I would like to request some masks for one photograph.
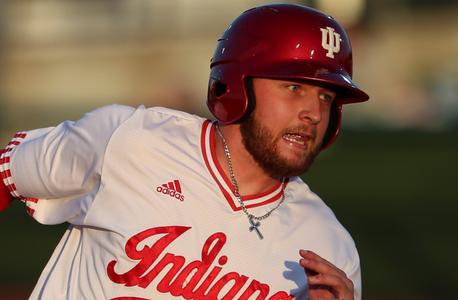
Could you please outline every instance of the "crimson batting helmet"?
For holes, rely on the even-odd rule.
[[[207,104],[210,111],[221,124],[229,124],[238,122],[251,113],[255,105],[247,90],[246,79],[256,77],[279,79],[301,80],[327,86],[335,90],[338,95],[333,105],[330,121],[322,146],[322,150],[333,143],[338,134],[340,127],[342,104],[368,101],[368,95],[357,87],[352,80],[352,51],[350,41],[344,29],[331,17],[319,11],[301,5],[285,4],[273,4],[258,7],[247,10],[234,20],[218,41],[217,47],[211,61]]]

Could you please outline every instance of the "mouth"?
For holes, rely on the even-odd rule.
[[[302,133],[296,133],[288,132],[283,135],[282,138],[290,144],[298,147],[305,148],[306,145],[308,141],[309,141],[313,138],[312,137],[310,134]]]

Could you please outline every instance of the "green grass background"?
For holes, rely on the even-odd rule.
[[[457,299],[458,267],[457,257],[458,251],[458,187],[457,182],[458,152],[458,131],[440,132],[353,132],[345,130],[335,145],[320,155],[308,173],[303,176],[305,180],[333,209],[337,216],[352,234],[360,251],[363,279],[364,299]],[[51,254],[66,226],[44,226],[36,223],[26,215],[21,204],[17,203],[0,215],[0,234],[1,238],[0,255],[0,298],[11,297],[11,288],[16,289],[15,297],[26,297],[31,290],[41,271]]]

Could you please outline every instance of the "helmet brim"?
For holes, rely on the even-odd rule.
[[[313,83],[334,90],[337,94],[337,100],[342,104],[364,102],[368,100],[369,98],[368,94],[358,88],[352,80],[350,75],[343,70],[332,70],[322,66],[318,67],[308,62],[301,64],[296,61],[292,62],[287,62],[264,65],[259,68],[251,68],[252,71],[246,76],[288,80]]]

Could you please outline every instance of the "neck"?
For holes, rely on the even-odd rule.
[[[221,131],[230,153],[233,173],[238,185],[240,195],[247,195],[260,193],[270,188],[279,182],[279,179],[270,177],[257,163],[245,147],[242,141],[242,137],[240,129],[240,125],[236,124],[230,124],[232,125],[220,126]],[[220,165],[228,178],[231,178],[228,161],[228,159],[225,153],[223,141],[217,133],[215,133],[215,148],[217,159]]]

